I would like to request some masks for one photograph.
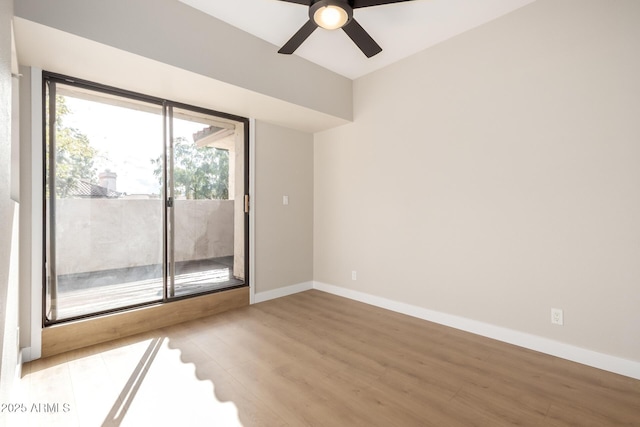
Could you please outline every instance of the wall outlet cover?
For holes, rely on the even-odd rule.
[[[551,322],[552,324],[563,325],[563,311],[562,309],[552,308],[551,311]]]

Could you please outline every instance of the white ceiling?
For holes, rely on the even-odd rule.
[[[400,3],[354,10],[354,17],[384,50],[368,60],[342,30],[330,31],[317,28],[294,54],[351,79],[355,79],[499,17],[534,1],[530,0],[416,0]],[[273,44],[275,53],[308,19],[308,8],[302,5],[275,0],[242,0],[222,1],[200,0],[178,0]]]

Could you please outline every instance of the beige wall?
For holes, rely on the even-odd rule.
[[[255,132],[255,194],[254,198],[255,220],[255,276],[254,280],[256,293],[311,281],[313,277],[313,135],[292,130],[263,122],[257,121]],[[283,195],[289,196],[289,205],[283,205]]]
[[[11,69],[11,23],[13,2],[9,0],[0,0],[0,402],[11,402],[11,389],[17,368],[18,356],[17,338],[18,314],[18,246],[19,208],[17,203],[10,196],[11,172],[12,168],[11,163],[12,84]],[[5,415],[3,412],[0,416],[0,424],[3,424]]]
[[[20,243],[19,264],[19,278],[20,284],[19,309],[20,339],[23,361],[29,361],[40,357],[40,330],[42,322],[42,314],[43,232],[43,189],[40,184],[43,178],[42,125],[42,90],[41,70],[22,66],[18,70],[21,75],[19,88],[20,186],[20,224],[19,239]]]
[[[640,2],[633,0],[538,0],[527,7],[354,82],[354,123],[315,135],[314,280],[544,337],[640,362],[640,190],[640,24]],[[565,326],[550,325],[551,307],[564,309]],[[351,281],[351,270],[358,271],[357,281]]]

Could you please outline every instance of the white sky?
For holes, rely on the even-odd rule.
[[[66,104],[70,111],[63,121],[64,126],[75,128],[88,137],[92,146],[98,150],[98,157],[93,161],[98,174],[108,168],[117,174],[117,191],[129,194],[160,194],[160,186],[158,180],[153,174],[154,167],[151,162],[162,154],[163,143],[162,134],[162,115],[120,107],[82,99],[66,97]],[[174,138],[182,136],[192,141],[192,134],[210,125],[206,124],[174,119]]]

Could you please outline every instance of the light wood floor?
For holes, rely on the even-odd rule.
[[[195,321],[25,364],[18,398],[29,410],[11,417],[16,426],[235,426],[475,426],[531,425],[536,426],[640,426],[640,381],[620,376],[319,292],[310,291]],[[57,412],[31,413],[34,403],[58,404]]]

